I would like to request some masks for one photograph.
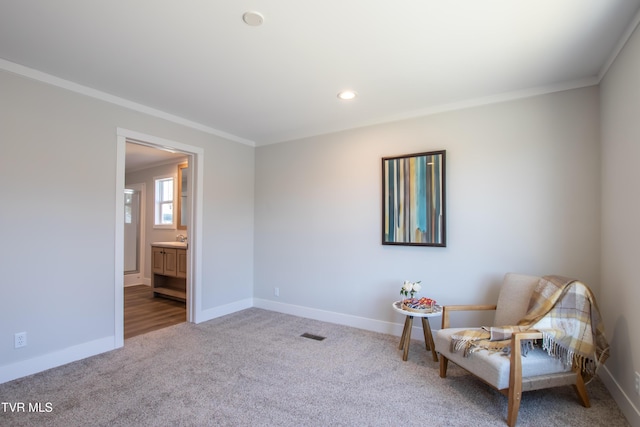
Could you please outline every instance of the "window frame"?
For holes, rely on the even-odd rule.
[[[154,187],[154,208],[153,229],[176,229],[176,182],[177,178],[176,174],[166,174],[153,177]],[[159,185],[160,181],[166,181],[170,179],[172,180],[172,196],[171,200],[159,200]],[[171,203],[172,215],[172,223],[158,223],[161,213],[160,206]]]

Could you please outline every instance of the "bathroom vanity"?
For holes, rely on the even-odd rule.
[[[152,278],[151,282],[154,294],[154,297],[159,296],[186,302],[187,253],[187,243],[181,242],[156,242],[151,244],[152,252],[151,260],[152,274]]]

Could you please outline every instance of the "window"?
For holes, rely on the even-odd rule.
[[[160,177],[155,179],[155,213],[154,226],[157,228],[173,228],[174,222],[174,179],[173,175],[168,177]]]

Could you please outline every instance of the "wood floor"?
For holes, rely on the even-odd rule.
[[[154,299],[151,287],[144,285],[137,285],[124,288],[124,339],[129,338],[186,321],[186,307],[185,303],[159,297]]]

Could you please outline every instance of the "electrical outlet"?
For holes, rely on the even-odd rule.
[[[636,394],[640,396],[640,373],[636,372],[635,373],[635,390]]]
[[[25,347],[27,344],[27,333],[25,332],[21,332],[19,333],[15,333],[14,338],[14,348],[18,348]]]
[[[274,287],[274,296],[279,297],[279,289],[278,287]]]

